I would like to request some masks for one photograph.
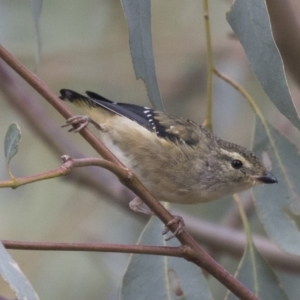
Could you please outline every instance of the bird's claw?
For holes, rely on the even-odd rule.
[[[66,120],[66,124],[65,124],[61,127],[65,128],[63,127],[74,126],[67,131],[69,132],[78,132],[84,128],[87,127],[90,122],[91,121],[89,117],[84,115],[76,115]]]
[[[62,127],[74,126],[67,131],[69,132],[73,132],[75,133],[81,131],[82,129],[87,127],[89,123],[93,124],[97,129],[103,131],[103,132],[107,130],[106,129],[105,126],[97,123],[87,116],[83,115],[76,115],[66,120],[66,125],[65,123]]]
[[[178,225],[174,233],[169,237],[164,240],[167,241],[173,238],[178,235],[184,230],[185,226],[183,218],[179,216],[174,216],[174,218],[166,224],[164,229],[162,233],[164,235],[170,231],[169,226],[173,225],[173,224],[177,223]]]

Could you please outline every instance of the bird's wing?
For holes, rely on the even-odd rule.
[[[68,100],[71,102],[83,102],[91,107],[95,107],[99,106],[112,112],[130,119],[149,130],[156,133],[158,137],[168,139],[174,142],[186,143],[191,146],[197,145],[207,130],[190,120],[189,120],[168,115],[162,112],[153,110],[152,108],[131,104],[113,102],[93,92],[88,91],[85,93],[89,96],[87,97],[70,90],[64,89],[60,91],[61,95],[60,98],[64,100]]]

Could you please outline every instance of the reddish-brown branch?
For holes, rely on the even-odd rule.
[[[139,245],[110,244],[88,243],[65,243],[43,242],[28,242],[16,241],[2,240],[3,245],[8,249],[29,250],[40,250],[63,251],[79,251],[102,252],[129,253],[144,254],[159,255],[179,257],[184,257],[185,253],[184,246],[176,247],[155,246]]]
[[[52,170],[39,174],[34,175],[20,178],[15,178],[5,181],[0,181],[0,188],[5,188],[7,187],[16,188],[20,186],[38,181],[55,178],[60,176],[64,176],[70,172],[72,166],[72,162],[71,161],[67,161],[59,168]]]

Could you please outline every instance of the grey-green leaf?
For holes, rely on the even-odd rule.
[[[267,95],[278,109],[284,115],[300,130],[300,121],[289,91],[284,71],[283,63],[272,34],[270,21],[265,1],[261,0],[236,0],[227,15],[227,19],[233,30],[239,39],[249,60],[252,69]]]
[[[36,70],[40,59],[41,48],[41,44],[40,27],[39,22],[43,4],[43,0],[30,0],[31,4],[32,13],[34,21],[35,33],[36,43],[35,62],[35,68]]]
[[[8,166],[11,159],[18,151],[18,147],[20,140],[21,136],[21,132],[19,127],[18,124],[14,123],[9,126],[9,127],[6,134],[5,139],[4,145],[5,155],[7,166]]]
[[[235,277],[257,296],[261,300],[289,300],[285,292],[282,288],[276,276],[270,267],[264,259],[256,249],[252,243],[249,243],[245,251],[242,259],[239,266],[237,273]],[[225,300],[236,300],[240,298],[238,298],[230,292],[227,296]]]
[[[6,250],[0,241],[0,273],[3,278],[10,286],[16,295],[17,299],[22,300],[38,300],[39,298],[28,280],[25,276],[20,269],[18,265],[12,258]]]
[[[178,299],[187,300],[211,300],[212,298],[205,279],[201,271],[198,267],[182,258],[135,254],[130,258],[128,267],[124,276],[121,292],[121,300],[128,300],[136,299],[143,300],[155,299],[164,300]],[[152,217],[142,233],[138,243],[142,245],[147,245],[166,246],[162,233],[163,225],[158,218]],[[167,243],[168,246],[179,246],[179,243],[175,238]]]
[[[294,219],[299,219],[300,209],[300,203],[299,199],[300,191],[300,164],[299,149],[287,139],[278,132],[270,125],[268,126],[273,140],[275,144],[275,149],[272,145],[261,122],[257,119],[254,141],[254,151],[260,158],[264,152],[268,155],[272,165],[272,173],[278,179],[278,184],[264,185],[254,188],[253,192],[259,217],[269,237],[283,250],[291,254],[300,255],[300,232],[296,224]]]
[[[155,66],[152,43],[151,22],[151,0],[121,0],[129,31],[129,42],[132,60],[137,79],[141,78],[145,83],[149,99],[152,103],[155,109],[163,111],[163,107],[156,76]]]

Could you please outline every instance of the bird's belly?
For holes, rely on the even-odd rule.
[[[113,142],[111,138],[107,135],[102,137],[105,144],[120,161],[128,168],[133,171],[145,186],[157,200],[174,203],[187,204],[193,204],[211,201],[220,198],[220,196],[217,191],[208,191],[201,183],[202,179],[198,178],[198,180],[184,179],[185,178],[190,177],[186,174],[190,171],[184,162],[179,163],[173,160],[169,157],[161,158],[157,159],[157,152],[149,150],[146,154],[146,150],[144,150],[143,154],[138,155],[134,149],[124,151],[119,148],[119,143]],[[176,163],[182,165],[176,170],[179,170],[178,174],[174,174],[174,168],[172,168],[172,164]],[[162,164],[158,166],[158,160]]]
[[[133,171],[145,186],[157,200],[173,203],[188,204],[193,204],[210,201],[216,199],[211,197],[213,195],[208,195],[202,192],[205,188],[201,187],[201,182],[193,186],[186,186],[182,180],[174,180],[174,175],[171,167],[161,168],[159,166],[155,166],[155,159],[152,163],[152,166],[146,165],[147,166],[138,163],[132,153],[125,153],[118,148],[111,140],[104,141],[106,145],[119,160],[127,167]]]

